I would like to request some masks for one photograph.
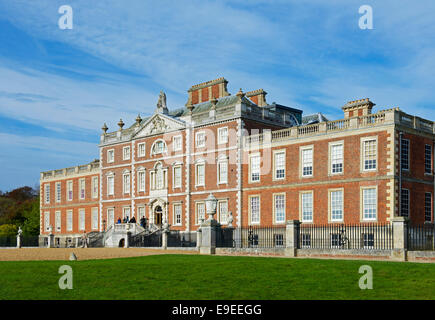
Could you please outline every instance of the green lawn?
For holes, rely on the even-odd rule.
[[[143,257],[105,260],[67,261],[0,262],[0,299],[435,299],[435,264],[340,260],[270,258],[186,255],[158,255]],[[73,268],[73,290],[60,290],[57,282],[61,276],[58,272],[59,266],[66,264]],[[358,281],[361,276],[358,272],[360,265],[370,265],[373,269],[373,290],[361,290],[358,285]]]

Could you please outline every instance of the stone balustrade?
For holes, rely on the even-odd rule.
[[[304,137],[345,131],[366,128],[388,124],[395,124],[411,128],[425,132],[435,134],[435,127],[434,122],[417,117],[409,115],[396,108],[379,111],[379,112],[368,115],[313,124],[297,126],[274,131],[269,136],[264,133],[252,135],[244,137],[244,147],[249,147],[261,144],[265,144],[290,139],[304,138]]]

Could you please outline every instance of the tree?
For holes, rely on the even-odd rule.
[[[2,228],[3,235],[12,233],[16,234],[16,230],[21,226],[25,235],[39,235],[39,226],[40,222],[39,217],[39,194],[38,189],[34,189],[30,187],[24,186],[13,190],[0,195],[0,225]]]
[[[17,234],[17,232],[18,228],[14,225],[10,224],[2,224],[4,225],[0,225],[0,236],[13,236]]]
[[[25,219],[23,227],[22,227],[24,236],[25,235],[39,235],[40,229],[40,216],[39,201],[39,197],[31,201],[31,203],[28,208],[24,211],[24,215]]]

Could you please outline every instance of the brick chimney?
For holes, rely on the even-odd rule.
[[[246,93],[246,97],[247,97],[253,102],[257,105],[261,107],[266,106],[267,104],[265,97],[267,93],[267,92],[262,89],[256,89],[258,90],[251,91]]]
[[[348,102],[347,104],[342,107],[345,117],[345,119],[357,116],[363,116],[371,114],[372,109],[375,104],[368,99],[370,98],[364,98],[366,99],[362,99]]]
[[[225,78],[222,77],[217,79],[205,82],[200,84],[194,85],[188,90],[188,100],[186,106],[192,105],[212,100],[213,97],[218,99],[230,95],[227,90],[227,86],[228,82]]]

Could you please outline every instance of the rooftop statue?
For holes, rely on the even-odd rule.
[[[167,114],[168,112],[166,101],[166,95],[162,90],[159,95],[159,98],[157,104],[157,111],[158,113],[162,113]]]

